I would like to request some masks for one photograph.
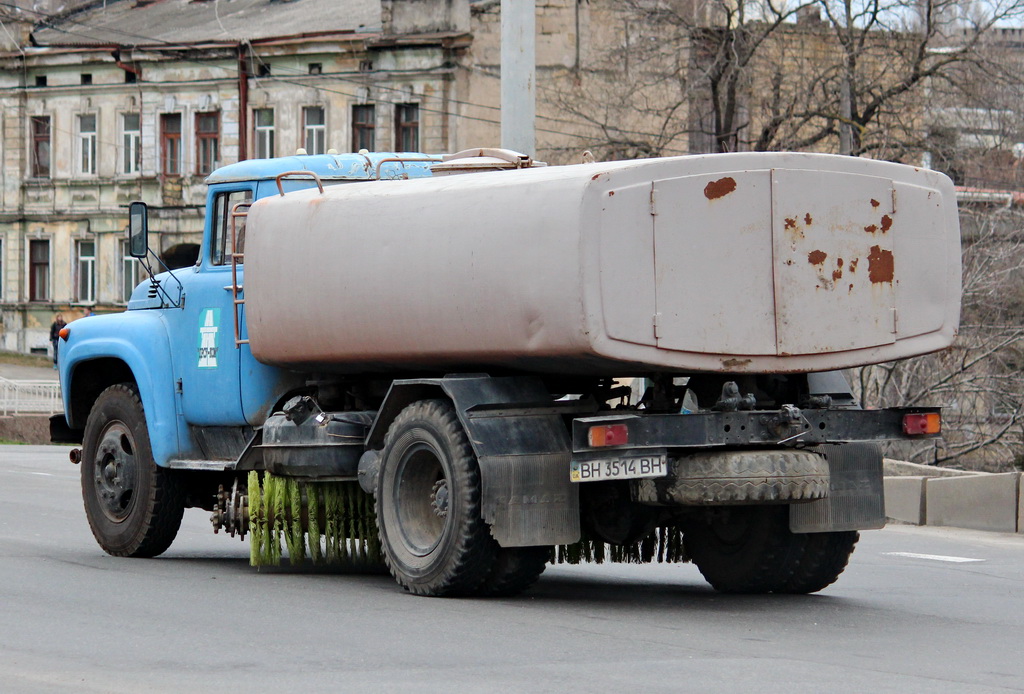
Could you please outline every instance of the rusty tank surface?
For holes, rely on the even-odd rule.
[[[257,201],[248,214],[245,255],[245,309],[252,354],[263,363],[329,372],[507,370],[622,376],[668,370],[748,373],[824,371],[905,358],[948,347],[958,328],[960,285],[959,229],[953,185],[943,174],[904,165],[827,154],[742,153],[574,165],[307,190]]]

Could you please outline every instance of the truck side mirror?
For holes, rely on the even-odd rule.
[[[129,226],[128,230],[129,240],[129,255],[135,258],[144,259],[148,253],[148,208],[145,202],[136,201],[129,204]]]

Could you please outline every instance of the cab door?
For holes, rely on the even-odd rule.
[[[177,325],[173,327],[183,415],[189,424],[201,426],[236,426],[245,424],[240,392],[240,351],[234,343],[234,309],[230,249],[230,212],[236,203],[251,201],[253,194],[251,182],[210,187],[207,202],[206,228],[200,258],[191,275],[186,278],[184,309],[176,314]]]

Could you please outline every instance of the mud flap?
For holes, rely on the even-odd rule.
[[[566,451],[551,454],[490,456],[480,458],[482,477],[482,517],[491,527],[492,534],[502,547],[517,547],[574,543],[580,539],[580,523],[578,485],[570,483],[568,474],[570,454]]]
[[[881,451],[877,445],[865,443],[852,443],[843,445],[824,445],[819,448],[829,461],[831,482],[828,497],[807,503],[794,504],[790,506],[790,530],[795,533],[832,532],[882,528],[885,524],[884,494]]]

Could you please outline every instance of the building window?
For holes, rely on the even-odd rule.
[[[313,75],[322,75],[322,63],[308,63],[308,74]]]
[[[95,252],[95,241],[80,240],[75,242],[76,270],[76,300],[85,303],[91,303],[95,302],[96,279],[95,274],[96,261]]]
[[[254,145],[255,149],[254,153],[256,158],[270,158],[274,156],[275,148],[274,113],[273,109],[254,109]]]
[[[128,70],[125,70],[124,78],[124,82],[132,84],[137,82],[139,77],[139,73]]]
[[[93,75],[90,73],[81,73],[80,78],[81,76],[81,85],[89,85],[93,84]]]
[[[29,274],[28,278],[29,284],[29,301],[48,301],[50,297],[49,278],[50,249],[49,240],[29,240]]]
[[[325,109],[321,107],[303,107],[303,116],[304,143],[307,154],[324,154],[326,150],[326,136]]]
[[[352,147],[354,152],[364,149],[374,151],[375,147],[375,105],[354,105],[352,111],[352,122],[353,138]]]
[[[123,303],[127,303],[130,299],[132,292],[139,282],[139,269],[141,265],[135,258],[130,255],[128,241],[123,238],[120,242],[121,269],[120,294],[119,300]]]
[[[86,174],[96,174],[97,134],[96,114],[78,115],[78,149],[79,173]]]
[[[123,142],[122,173],[127,174],[138,174],[141,169],[142,152],[141,147],[141,122],[139,113],[127,113],[122,115]]]
[[[162,174],[169,176],[180,176],[182,172],[182,139],[181,114],[161,114],[161,140]]]
[[[196,113],[196,138],[197,160],[197,174],[207,175],[213,172],[218,165],[219,159],[219,112]]]
[[[38,178],[50,178],[50,153],[51,145],[50,141],[51,133],[49,116],[37,116],[30,119],[32,143],[31,152],[31,176]]]
[[[419,139],[419,109],[418,104],[396,104],[396,129],[395,138],[396,150],[402,152],[418,152],[420,148]]]

